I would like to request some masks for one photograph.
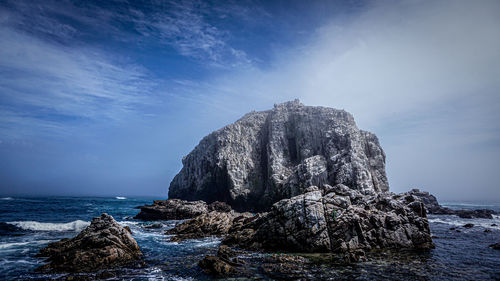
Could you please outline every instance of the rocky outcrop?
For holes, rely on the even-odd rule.
[[[236,217],[238,221],[243,218],[251,217],[251,213],[238,213],[233,211],[227,212],[211,211],[177,225],[173,228],[166,231],[166,234],[176,235],[170,239],[173,241],[180,241],[188,239],[193,239],[211,236],[221,236],[227,234],[232,225]]]
[[[302,194],[307,187],[314,185],[321,187],[325,184],[344,184],[362,194],[371,195],[389,190],[385,170],[385,155],[375,135],[358,129],[352,116],[346,111],[323,107],[304,106],[297,100],[276,105],[272,110],[248,113],[239,120],[203,138],[193,151],[183,158],[183,168],[170,183],[169,198],[177,198],[186,200],[223,201],[240,211],[260,211],[268,209],[272,204],[282,199]]]
[[[176,220],[189,219],[208,212],[208,207],[206,202],[202,201],[188,201],[176,199],[171,199],[167,200],[155,200],[152,205],[147,205],[138,207],[141,211],[133,218],[144,220]]]
[[[500,242],[498,243],[497,243],[489,245],[489,247],[496,250],[500,250]]]
[[[261,271],[267,276],[268,276],[274,280],[307,280],[316,279],[311,276],[307,269],[312,263],[306,258],[299,256],[295,256],[283,254],[269,256],[264,258],[260,267]]]
[[[90,225],[74,238],[70,239],[62,239],[61,241],[52,243],[42,249],[38,255],[40,257],[47,257],[48,264],[38,268],[37,271],[48,272],[68,272],[72,273],[83,272],[92,272],[103,269],[107,269],[128,264],[139,259],[142,254],[136,242],[128,230],[119,225],[111,216],[104,213],[99,217],[94,218]]]
[[[153,204],[138,207],[141,211],[133,218],[138,219],[151,221],[154,220],[177,220],[190,219],[212,211],[225,212],[231,212],[232,208],[227,203],[216,201],[209,204],[201,200],[195,201],[188,201],[176,199],[171,199],[167,200],[155,200]]]
[[[396,248],[429,248],[433,247],[425,209],[422,202],[412,196],[404,197],[388,193],[383,193],[375,195],[365,195],[344,185],[340,184],[333,187],[325,184],[322,191],[317,186],[309,187],[304,194],[280,201],[274,204],[270,212],[257,219],[250,219],[232,228],[223,243],[229,245],[260,250],[301,252],[337,252],[346,253],[361,250]]]
[[[237,272],[235,268],[227,262],[220,258],[216,256],[207,256],[201,260],[198,264],[198,265],[205,273],[219,278],[224,277],[226,277],[236,273]]]
[[[245,263],[245,262],[237,258],[234,250],[229,247],[225,245],[221,245],[218,250],[217,256],[207,256],[199,262],[198,266],[207,274],[211,275],[215,277],[226,277],[235,274],[239,272],[239,267]]]
[[[403,196],[414,196],[419,198],[424,204],[429,214],[444,215],[456,215],[462,218],[483,218],[492,219],[494,214],[498,214],[494,211],[489,209],[478,209],[474,210],[462,209],[459,210],[447,208],[440,205],[437,200],[436,197],[429,193],[418,189],[412,189],[411,191],[400,194]]]

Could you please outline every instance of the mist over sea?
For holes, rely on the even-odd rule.
[[[196,265],[206,255],[215,254],[220,243],[220,238],[211,238],[171,242],[164,232],[180,221],[166,221],[161,228],[145,228],[154,223],[140,221],[132,219],[138,212],[137,206],[151,203],[154,198],[128,198],[119,196],[106,198],[90,197],[34,197],[30,198],[6,197],[0,199],[0,280],[42,280],[59,277],[61,275],[46,275],[35,273],[33,269],[44,264],[44,259],[35,257],[39,250],[51,242],[76,235],[90,223],[91,219],[105,212],[112,215],[121,225],[130,227],[135,238],[143,251],[146,267],[138,269],[122,269],[117,277],[121,279],[136,280],[210,280]],[[455,216],[429,215],[431,230],[436,248],[430,251],[419,252],[411,251],[396,252],[387,254],[375,253],[370,261],[343,267],[322,264],[313,269],[311,279],[351,279],[364,280],[385,279],[474,280],[500,280],[500,252],[487,246],[500,241],[500,217],[496,216],[492,219],[462,219]],[[454,202],[442,204],[451,208],[489,208],[500,212],[500,203],[477,203]],[[256,279],[269,279],[260,273],[258,265],[248,269]],[[474,224],[473,228],[463,228],[466,223]],[[249,259],[250,265],[253,261],[251,256],[244,259]]]

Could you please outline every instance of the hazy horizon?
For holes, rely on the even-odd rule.
[[[415,188],[431,192],[441,201],[500,202],[500,188],[494,176],[499,172],[500,142],[500,1],[306,1],[132,1],[45,1],[34,4],[29,0],[0,2],[0,196],[26,195],[103,196],[138,196],[166,198],[170,181],[180,169],[182,157],[190,152],[205,135],[235,121],[248,112],[271,109],[274,104],[298,98],[306,105],[344,109],[352,114],[359,128],[376,133],[386,154],[386,168],[391,192],[403,192]]]

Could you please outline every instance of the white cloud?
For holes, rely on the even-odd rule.
[[[90,49],[80,48],[68,48],[61,45],[52,44],[8,28],[0,28],[0,37],[8,39],[4,41],[0,50],[0,70],[3,74],[0,80],[0,90],[2,98],[3,117],[0,121],[4,123],[16,122],[16,125],[2,126],[20,133],[23,127],[32,128],[44,123],[46,128],[57,124],[57,132],[62,132],[59,127],[63,126],[65,120],[47,120],[52,114],[70,118],[79,118],[91,120],[119,120],[134,112],[134,105],[150,105],[154,103],[149,96],[149,89],[154,86],[153,80],[148,77],[147,72],[139,67],[132,64],[119,64],[113,61],[110,57]]]
[[[241,7],[234,5],[223,8],[219,6],[212,6],[202,1],[189,1],[173,2],[157,3],[152,7],[153,12],[149,13],[144,13],[135,9],[131,9],[129,16],[126,20],[134,23],[136,30],[146,37],[152,37],[157,38],[164,44],[174,47],[181,55],[193,58],[208,65],[226,68],[233,67],[248,67],[252,65],[252,61],[243,50],[233,48],[229,43],[231,35],[227,30],[210,23],[207,19],[213,13],[226,16],[229,14],[237,15],[240,19],[251,20],[251,17],[245,16],[249,11]]]
[[[314,39],[295,50],[285,50],[274,62],[271,70],[254,70],[230,75],[213,82],[211,103],[226,105],[229,115],[236,108],[243,111],[268,108],[274,103],[299,97],[305,104],[328,106],[345,109],[353,114],[360,127],[377,133],[388,155],[388,172],[393,190],[402,191],[417,186],[434,192],[444,198],[487,198],[493,195],[500,199],[500,192],[494,179],[487,179],[487,175],[496,165],[494,160],[500,153],[500,79],[500,31],[500,3],[496,1],[405,1],[401,2],[377,2],[358,17],[346,22],[333,21],[319,29]],[[213,114],[222,119],[224,114],[215,109]],[[472,190],[469,183],[480,178]],[[489,153],[477,153],[477,149],[485,150]]]

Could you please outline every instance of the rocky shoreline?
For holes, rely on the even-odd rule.
[[[261,270],[273,278],[309,278],[304,270],[312,261],[303,254],[323,254],[334,257],[340,264],[350,264],[365,260],[376,251],[425,251],[434,247],[431,235],[427,214],[457,215],[463,218],[491,218],[495,212],[488,210],[453,210],[441,206],[433,195],[416,189],[400,194],[390,192],[385,170],[385,155],[375,135],[357,128],[352,116],[345,111],[322,107],[305,106],[297,100],[277,105],[272,110],[249,113],[236,122],[214,132],[201,140],[198,146],[182,160],[183,168],[170,183],[169,200],[155,200],[153,204],[138,207],[141,211],[133,218],[148,221],[184,220],[163,234],[172,242],[214,236],[221,237],[222,243],[216,255],[208,255],[198,261],[200,269],[213,277],[245,276],[246,261],[236,252],[247,256],[253,253],[286,253],[278,255],[267,255],[260,258]],[[74,238],[50,244],[40,252],[39,256],[48,257],[48,264],[38,270],[49,272],[92,272],[127,265],[140,260],[142,253],[127,229],[120,226],[111,216],[104,214],[92,221],[91,225]]]

